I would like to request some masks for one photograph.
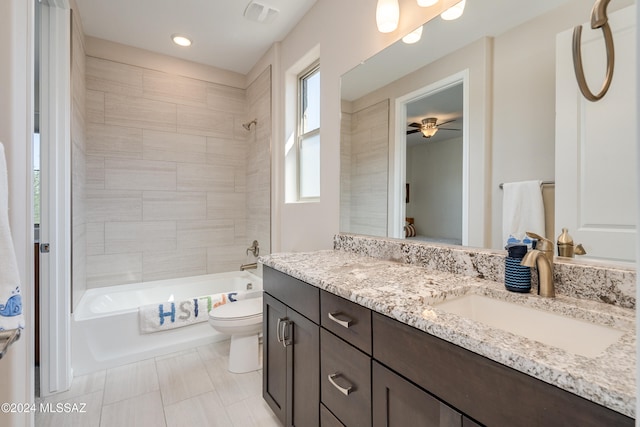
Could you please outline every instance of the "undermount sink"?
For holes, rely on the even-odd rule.
[[[580,355],[588,357],[595,357],[621,338],[623,332],[614,328],[595,324],[550,312],[486,296],[473,294],[467,294],[460,297],[449,299],[433,305],[435,308],[473,320],[491,327],[499,329]]]

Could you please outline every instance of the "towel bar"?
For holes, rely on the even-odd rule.
[[[541,184],[541,186],[550,185],[555,185],[555,181],[542,181]],[[500,183],[499,186],[500,189],[503,189],[504,183]]]
[[[15,329],[0,331],[0,359],[2,359],[8,350],[11,345],[20,338],[21,332],[22,331],[18,328]]]

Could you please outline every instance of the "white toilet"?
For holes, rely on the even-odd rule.
[[[262,330],[263,308],[263,298],[260,296],[222,305],[212,309],[209,313],[208,323],[218,331],[225,334],[231,335],[231,339],[228,370],[234,373],[244,373],[260,369],[259,350],[259,335]]]

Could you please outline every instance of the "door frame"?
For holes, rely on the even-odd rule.
[[[46,396],[70,389],[72,379],[70,334],[71,316],[71,140],[70,74],[71,12],[68,0],[41,0],[40,26],[40,113],[41,161],[41,209],[40,242],[49,244],[49,253],[40,252],[40,396]]]

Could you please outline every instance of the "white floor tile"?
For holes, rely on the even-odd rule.
[[[47,405],[43,408],[37,403],[38,409],[44,410],[44,412],[38,411],[35,416],[35,426],[40,427],[98,427],[100,423],[103,393],[101,390],[96,392],[91,393],[61,401],[53,402],[42,402],[42,405]]]
[[[259,394],[226,407],[226,410],[232,421],[232,426],[237,427],[280,427],[281,425],[277,418]]]
[[[227,369],[227,358],[221,358],[204,361],[207,371],[216,391],[220,397],[223,405],[227,406],[253,396],[260,394],[261,390],[261,376],[258,371],[241,374],[230,373]]]
[[[192,352],[172,358],[163,359],[156,362],[160,388],[164,405],[167,405],[214,390],[213,385],[208,375],[204,364],[200,358],[198,352]]]
[[[198,426],[217,427],[230,427],[232,423],[216,392],[208,392],[165,407],[166,418],[168,427]]]
[[[104,394],[104,404],[107,405],[122,400],[159,390],[159,384],[156,369],[156,363],[154,359],[147,360],[130,364],[107,370]]]
[[[85,375],[73,378],[71,388],[67,391],[37,399],[38,402],[57,402],[66,400],[98,391],[103,390],[105,382],[105,371],[103,370],[95,373]]]
[[[159,391],[155,391],[150,393],[125,400],[109,405],[103,406],[100,427],[159,427],[166,426],[162,399]]]
[[[223,358],[228,358],[229,351],[230,345],[230,340],[226,340],[218,342],[212,343],[205,346],[198,347],[197,350],[200,354],[202,360],[206,362],[208,360]]]

